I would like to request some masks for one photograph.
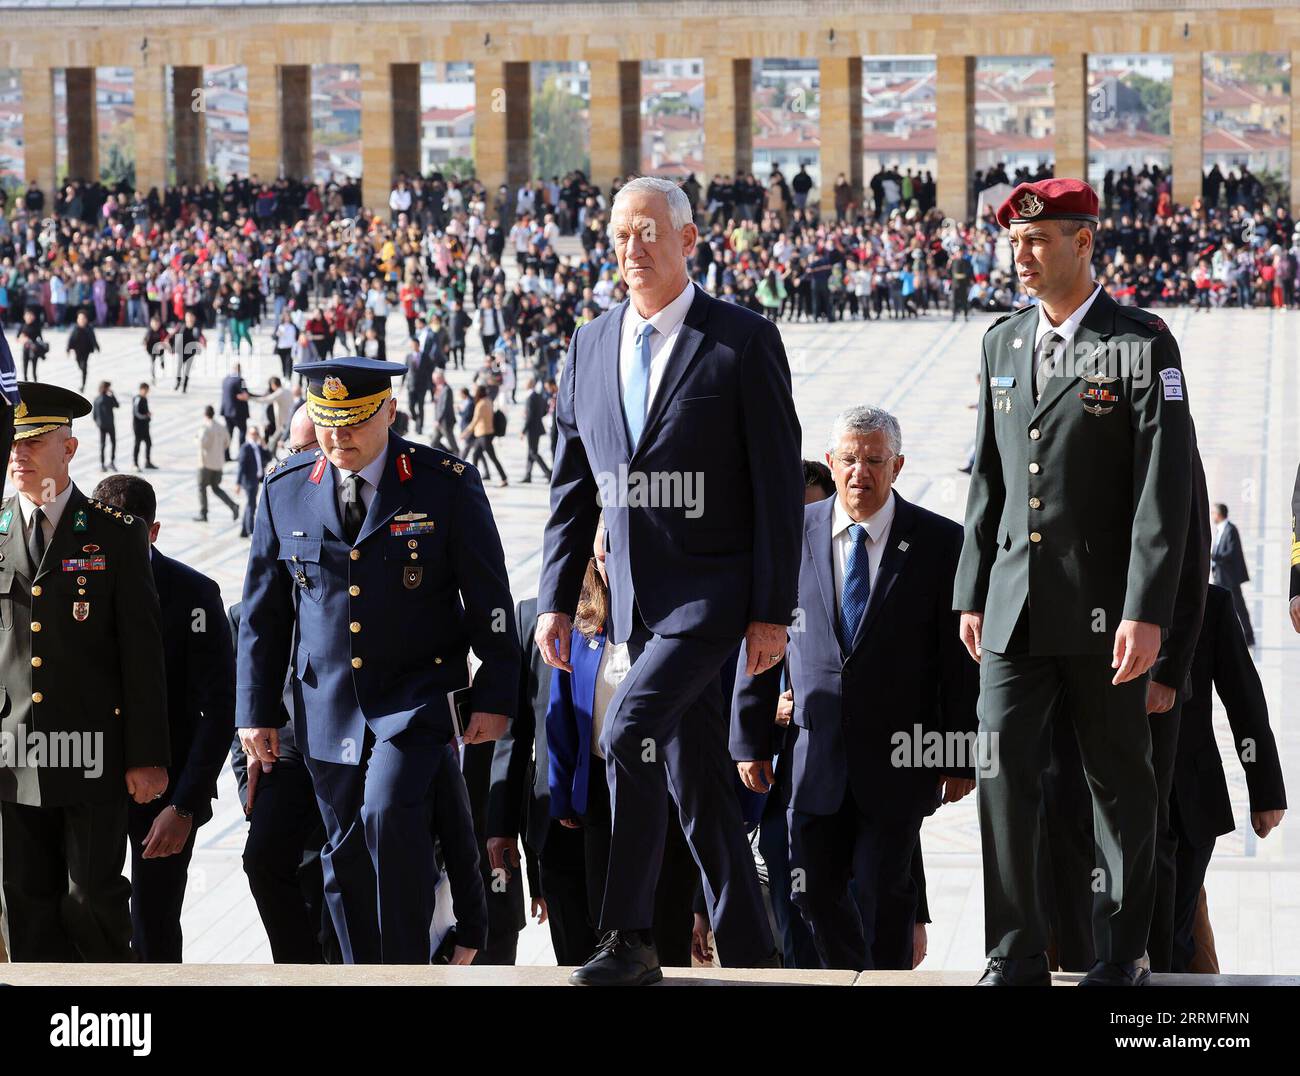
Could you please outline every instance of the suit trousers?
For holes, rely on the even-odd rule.
[[[138,804],[133,802],[128,805],[128,825],[131,853],[131,896],[132,948],[138,960],[147,963],[181,963],[183,948],[181,913],[198,827],[192,824],[188,839],[180,851],[170,856],[145,859],[142,854],[145,840],[154,821],[163,811],[171,811],[170,806],[158,803]]]
[[[779,945],[783,952],[784,968],[817,968],[821,966],[820,956],[801,913],[793,902],[790,868],[788,811],[777,791],[773,789],[765,798],[758,836],[758,847],[767,871],[767,889]]]
[[[551,819],[544,846],[540,854],[540,877],[541,893],[547,904],[547,920],[557,965],[563,967],[583,964],[595,951],[597,939],[590,914],[586,878],[584,831],[565,828],[555,819]]]
[[[600,928],[649,929],[653,922],[654,896],[664,849],[670,794],[677,807],[681,826],[701,874],[709,916],[721,960],[729,967],[765,966],[772,961],[775,949],[749,844],[734,791],[735,771],[728,752],[728,727],[720,676],[721,665],[735,653],[737,639],[654,635],[636,613],[628,642],[632,666],[610,702],[602,735],[613,808],[613,826],[609,865]]]
[[[693,907],[700,876],[680,826],[669,813],[666,819],[667,829],[661,865],[655,888],[652,931],[661,964],[670,967],[691,967],[691,938],[694,918]],[[611,805],[608,787],[601,779],[604,775],[603,760],[593,754],[591,758],[587,809],[582,818],[585,862],[587,867],[587,894],[590,922],[597,923],[606,890],[611,842]]]
[[[1154,866],[1157,793],[1145,707],[1148,678],[1144,676],[1115,687],[1111,683],[1114,673],[1106,655],[1035,656],[1022,653],[1000,654],[984,649],[980,668],[979,731],[988,740],[995,764],[977,772],[977,789],[983,857],[987,954],[991,957],[1029,957],[1046,951],[1051,925],[1043,895],[1043,777],[1051,758],[1052,720],[1058,704],[1073,727],[1092,800],[1095,868],[1092,877],[1092,930],[1096,960],[1119,963],[1139,959],[1146,950],[1155,893]]]
[[[436,870],[432,828],[434,796],[446,740],[430,729],[412,727],[383,742],[367,731],[359,766],[307,759],[327,836],[322,855],[324,892],[345,964],[428,964],[433,956],[429,932],[435,905]]]
[[[1248,646],[1254,646],[1254,636],[1252,624],[1247,606],[1239,584],[1226,586],[1229,591],[1233,607],[1241,626],[1245,640]]]
[[[0,805],[1,876],[9,958],[15,962],[131,962],[130,884],[122,874],[127,848],[127,797],[124,787],[120,797],[108,802],[57,807],[37,807],[5,802]]]
[[[859,971],[875,969],[878,955],[885,967],[911,969],[917,893],[911,874],[911,865],[923,816],[900,816],[879,811],[864,812],[848,788],[838,813],[824,816],[789,809],[790,871],[796,881],[791,894],[812,936],[822,968]],[[884,918],[890,937],[877,937],[879,907],[887,906],[891,913]]]
[[[530,480],[534,464],[536,464],[549,479],[551,475],[551,470],[539,451],[539,443],[543,435],[540,431],[536,433],[527,433],[527,441],[528,453],[524,479],[526,481]]]

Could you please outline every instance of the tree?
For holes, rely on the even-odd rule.
[[[583,121],[583,105],[579,98],[567,92],[555,76],[550,76],[532,100],[532,175],[540,176],[562,175],[576,168],[590,175],[589,151],[584,136],[586,125]]]
[[[1145,128],[1153,133],[1166,135],[1170,134],[1170,108],[1172,92],[1171,82],[1165,81],[1158,81],[1136,73],[1130,73],[1125,80],[1139,95]]]

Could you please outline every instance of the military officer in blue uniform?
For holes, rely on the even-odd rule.
[[[294,736],[309,768],[327,832],[322,861],[327,902],[346,963],[428,963],[436,874],[430,822],[438,784],[443,775],[453,728],[447,692],[470,685],[469,651],[482,661],[473,680],[465,743],[491,742],[503,734],[514,711],[520,651],[501,543],[477,470],[450,454],[400,439],[389,428],[396,414],[390,379],[403,374],[403,366],[361,357],[300,364],[295,370],[308,378],[306,406],[316,428],[318,448],[305,450],[267,471],[246,574],[238,647],[237,724],[246,753],[265,762],[276,758],[285,667],[293,669]]]

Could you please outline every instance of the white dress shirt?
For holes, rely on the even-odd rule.
[[[850,526],[856,522],[861,522],[867,528],[867,537],[864,543],[868,555],[870,587],[874,590],[888,541],[896,506],[895,496],[891,490],[886,502],[874,515],[863,521],[855,521],[849,515],[838,495],[835,500],[831,525],[832,562],[835,593],[835,614],[838,622],[846,563],[853,541],[849,533]]]
[[[1038,367],[1043,357],[1042,350],[1046,336],[1054,331],[1063,341],[1060,347],[1065,349],[1065,354],[1068,358],[1073,339],[1083,319],[1101,291],[1101,285],[1097,284],[1087,299],[1077,308],[1059,325],[1053,326],[1048,319],[1045,309],[1040,302],[1034,341],[1034,356],[1033,377],[1036,381]]]
[[[630,300],[625,312],[621,329],[619,360],[620,378],[625,399],[632,374],[638,364],[636,336],[641,325],[648,321],[655,329],[650,338],[651,359],[646,404],[648,414],[684,320],[694,300],[694,285],[688,280],[685,289],[671,302],[648,319],[641,317]]]
[[[23,494],[18,497],[26,533],[30,535],[32,517],[38,506],[43,512],[42,526],[44,537],[44,546],[47,550],[70,497],[73,485],[69,479],[61,492],[48,502],[34,503]]]
[[[345,480],[355,473],[361,475],[361,498],[367,514],[371,504],[377,494],[377,488],[382,476],[387,456],[387,444],[378,456],[358,472],[331,466],[335,479],[336,499],[339,503],[340,519],[343,515],[343,506],[341,490]]]

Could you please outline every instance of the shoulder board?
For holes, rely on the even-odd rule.
[[[271,480],[309,464],[313,464],[322,457],[318,449],[305,449],[282,461],[270,463],[264,473],[265,480]]]
[[[134,516],[104,502],[87,497],[87,505],[122,525],[129,525],[135,522]]]
[[[1169,331],[1167,324],[1156,313],[1137,307],[1129,307],[1120,305],[1117,312],[1151,331],[1160,333]]]
[[[461,458],[443,450],[426,445],[407,442],[404,450],[417,465],[453,477],[460,477],[472,466]]]
[[[1035,309],[1033,306],[1027,306],[1004,314],[999,317],[986,329],[986,333],[991,331],[1003,323],[1014,317],[1027,311]]]

